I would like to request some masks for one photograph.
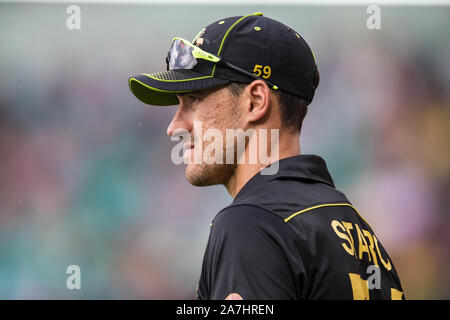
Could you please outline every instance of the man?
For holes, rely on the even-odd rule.
[[[259,13],[244,16],[223,18],[202,29],[192,42],[176,37],[166,59],[168,71],[130,77],[129,86],[135,96],[145,103],[159,106],[179,104],[179,108],[167,130],[169,136],[184,137],[186,176],[190,183],[197,186],[223,184],[235,201],[217,214],[212,223],[197,291],[198,299],[404,299],[400,281],[390,258],[371,228],[341,192],[335,189],[324,160],[318,156],[301,154],[299,140],[301,125],[319,82],[319,77],[313,53],[300,35],[292,29]],[[225,137],[230,130],[248,132],[243,148],[237,147],[238,135],[233,136],[232,144],[222,142],[207,155],[196,156],[199,150],[206,150],[211,139],[204,139],[195,124],[201,124],[202,130],[215,130],[214,140]],[[258,157],[257,161],[249,161],[256,154],[268,154],[269,162]],[[256,149],[250,146],[257,140]]]

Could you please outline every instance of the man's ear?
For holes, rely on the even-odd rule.
[[[271,104],[270,95],[271,97],[270,89],[264,81],[260,80],[255,80],[245,88],[245,97],[244,101],[245,115],[246,113],[245,119],[247,124],[264,122],[268,117],[271,112]]]

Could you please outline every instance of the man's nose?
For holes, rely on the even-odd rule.
[[[170,137],[174,135],[175,133],[175,135],[181,131],[184,131],[191,132],[192,126],[187,114],[184,112],[182,106],[180,106],[169,125],[167,129],[167,133]]]

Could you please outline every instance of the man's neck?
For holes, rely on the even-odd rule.
[[[230,179],[225,185],[226,188],[229,194],[234,198],[249,180],[263,169],[270,164],[280,160],[286,158],[302,154],[300,151],[299,139],[298,135],[292,136],[291,136],[280,139],[278,157],[271,157],[269,163],[263,164],[258,160],[256,164],[250,164],[246,163],[237,165],[234,175]],[[246,159],[249,159],[248,154],[248,147],[245,151],[246,155]]]

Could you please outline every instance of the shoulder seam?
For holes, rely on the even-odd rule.
[[[287,222],[296,216],[306,212],[325,207],[345,206],[350,207],[354,210],[361,219],[370,227],[369,223],[364,219],[355,207],[351,204],[342,202],[343,203],[329,203],[321,204],[310,207],[304,209],[294,213],[284,220],[284,222],[288,223]]]
[[[215,217],[214,218],[212,223],[210,224],[212,225],[215,219],[222,213],[226,210],[230,208],[241,206],[249,206],[264,210],[266,212],[275,216],[281,220],[282,222],[283,220],[283,218],[271,210],[262,206],[253,204],[246,203],[242,203],[240,204],[236,204],[228,206],[219,211]]]

